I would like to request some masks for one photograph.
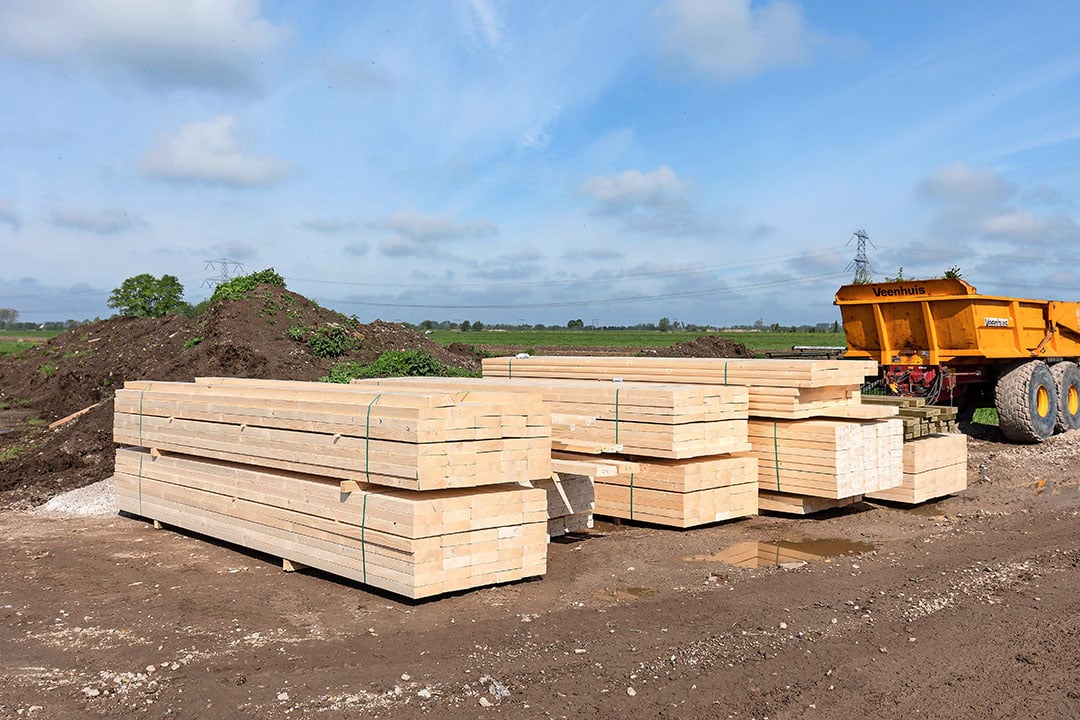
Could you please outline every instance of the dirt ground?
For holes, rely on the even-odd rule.
[[[317,572],[284,573],[278,560],[128,517],[68,518],[10,511],[0,515],[5,552],[0,561],[0,717],[361,718],[593,717],[724,718],[1080,718],[1080,432],[1033,447],[972,439],[971,487],[962,494],[914,510],[870,504],[812,519],[760,517],[686,531],[601,523],[591,535],[550,545],[549,573],[540,580],[482,589],[421,603],[405,602]],[[873,550],[780,567],[742,568],[707,559],[736,542],[810,539],[868,542]]]
[[[73,330],[0,366],[0,718],[482,718],[833,718],[1080,718],[1080,431],[1056,437],[1039,446],[1007,445],[986,428],[973,427],[967,492],[915,509],[867,503],[807,520],[762,516],[682,532],[637,524],[599,524],[593,533],[550,544],[547,576],[414,604],[314,571],[284,573],[277,559],[114,513],[88,517],[54,515],[30,509],[62,492],[108,478],[112,468],[111,395],[125,379],[185,379],[214,374],[315,379],[330,366],[284,333],[290,325],[323,326],[343,319],[285,291],[263,288],[247,301],[227,301],[200,319],[112,320]],[[359,343],[348,359],[369,360],[385,349],[428,349],[447,365],[476,366],[472,348],[443,349],[397,324],[348,325]],[[828,558],[752,569],[723,563],[717,555],[734,544],[801,541]],[[54,431],[43,424],[96,403],[94,410]],[[709,347],[675,351],[708,354],[736,351]]]

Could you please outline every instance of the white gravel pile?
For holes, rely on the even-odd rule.
[[[92,516],[104,516],[115,515],[117,511],[113,486],[112,477],[93,484],[57,495],[44,504],[35,508],[34,512],[38,514],[87,517]]]

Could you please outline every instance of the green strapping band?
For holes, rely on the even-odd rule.
[[[780,564],[780,544],[776,542],[776,554],[774,564],[779,567]]]
[[[773,436],[774,434],[774,452],[775,470],[777,485],[777,491],[781,491],[780,476],[780,467],[778,451],[777,424],[774,421]]]
[[[724,377],[723,384],[726,385],[728,384],[728,367],[729,361],[725,361],[724,366]]]
[[[142,489],[143,467],[143,461],[144,457],[142,453],[140,453],[139,462],[138,487],[139,509],[139,515],[143,517]]]
[[[142,444],[143,413],[143,398],[145,393],[145,389],[140,392],[139,413],[139,445],[141,448]]]
[[[634,473],[630,473],[630,483],[629,488],[630,492],[629,507],[629,519],[633,520],[633,507],[634,485]]]
[[[512,369],[513,359],[509,359],[508,362],[508,376],[507,374],[508,379],[512,379]]]
[[[376,401],[380,398],[382,393],[378,393],[369,404],[367,408],[367,412],[365,430],[365,474],[366,482],[370,482],[370,474],[369,470],[370,464],[370,422],[371,410]],[[365,505],[366,503],[366,495],[365,497]]]
[[[361,534],[360,538],[361,546],[362,571],[363,583],[367,585],[366,564],[366,545],[365,541],[366,519],[366,507],[369,494],[365,492],[362,509],[361,528]]]
[[[620,388],[617,387],[615,397],[615,444],[619,444],[619,398]]]

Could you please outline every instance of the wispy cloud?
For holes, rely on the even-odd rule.
[[[107,208],[101,209],[77,208],[71,208],[53,211],[49,219],[55,226],[103,235],[115,235],[134,228],[146,228],[150,225],[138,216],[123,210]]]
[[[301,227],[314,232],[322,234],[338,234],[354,230],[358,227],[355,220],[342,219],[338,218],[312,218],[300,222]]]
[[[804,64],[812,58],[814,47],[822,42],[822,35],[808,27],[801,6],[787,0],[774,0],[755,8],[749,0],[670,0],[662,7],[661,16],[664,21],[663,46],[669,58],[720,81],[733,81],[751,78],[776,68]]]
[[[475,220],[461,221],[449,216],[425,216],[411,211],[400,211],[375,225],[395,234],[380,244],[380,250],[384,255],[395,257],[414,255],[435,250],[441,242],[465,239],[476,239],[494,236],[497,232],[496,226],[487,220]]]
[[[238,187],[253,187],[271,185],[281,180],[286,174],[285,163],[273,157],[258,157],[246,153],[239,139],[239,121],[235,115],[222,115],[208,121],[187,123],[174,132],[162,135],[145,153],[140,164],[141,171],[149,177],[164,180]]]
[[[250,91],[258,87],[260,62],[287,34],[286,29],[259,16],[258,0],[216,0],[212,2],[191,2],[187,0],[156,0],[152,2],[120,2],[116,0],[35,0],[31,2],[12,2],[0,4],[0,48],[27,59],[69,64],[116,74],[153,88],[199,87],[227,91]]]
[[[22,224],[21,217],[15,206],[14,201],[8,198],[4,198],[0,197],[0,224],[6,224],[16,231],[19,230]]]
[[[502,44],[504,31],[504,25],[492,0],[465,0],[467,26],[472,34],[481,38],[491,49],[498,50]]]
[[[594,200],[594,205],[590,212],[595,215],[620,219],[622,230],[663,236],[704,234],[716,230],[704,221],[698,208],[687,196],[690,186],[669,167],[662,166],[655,170],[645,172],[634,169],[612,175],[598,176],[587,179],[580,189]]]

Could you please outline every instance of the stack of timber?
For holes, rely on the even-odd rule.
[[[540,396],[551,412],[553,447],[572,450],[571,444],[593,444],[610,452],[675,459],[748,451],[745,421],[748,413],[748,391],[743,387],[517,378],[393,378],[352,381],[355,385],[384,388],[393,391],[420,388],[430,391],[458,392],[467,390],[490,392],[524,393]]]
[[[366,484],[344,494],[339,483],[323,477],[135,448],[117,449],[114,482],[118,509],[270,554],[415,599],[485,585],[541,575],[546,571],[545,497],[541,490],[508,484],[478,488],[420,492],[390,489]]]
[[[615,475],[619,470],[614,466],[581,460],[575,457],[559,459],[553,456],[551,479],[534,481],[535,486],[547,491],[548,536],[556,537],[570,533],[584,532],[594,527],[595,492],[593,478],[599,475]]]
[[[858,495],[837,499],[772,491],[759,488],[758,493],[759,512],[765,512],[792,515],[809,515],[829,510],[853,506],[863,501],[864,495]]]
[[[550,419],[538,399],[521,395],[486,400],[476,395],[462,399],[443,393],[378,392],[354,386],[231,378],[200,378],[194,383],[130,382],[115,394],[114,438],[118,444],[155,448],[180,453],[413,490],[428,490],[482,485],[550,477]]]
[[[749,433],[754,455],[759,462],[758,486],[765,491],[840,500],[894,487],[900,483],[902,471],[902,426],[899,420],[863,421],[825,418],[793,421],[750,419]]]
[[[634,458],[632,462],[619,458],[606,458],[611,462],[624,464],[616,475],[594,477],[597,514],[672,527],[686,528],[758,514],[757,483],[757,459],[746,454],[735,454],[676,460],[653,458]]]
[[[579,476],[591,478],[595,492],[595,513],[601,515],[684,528],[757,514],[757,462],[748,456],[747,427],[748,397],[746,387],[589,380],[532,379],[515,377],[488,379],[402,378],[353,382],[396,391],[407,387],[446,390],[473,388],[477,390],[538,393],[552,411],[554,464],[577,462]],[[598,451],[586,457],[587,448]]]
[[[546,493],[529,483],[551,477],[550,424],[540,400],[529,396],[460,398],[445,394],[373,392],[362,388],[297,382],[206,378],[193,383],[132,382],[116,393],[115,441],[136,447],[118,449],[115,482],[119,509],[280,556],[287,562],[314,567],[413,598],[540,575],[546,571]]]
[[[948,434],[957,432],[957,408],[952,406],[928,405],[925,398],[886,396],[864,395],[861,402],[866,406],[887,407],[896,408],[899,416],[904,422],[904,440],[912,440],[935,434]]]
[[[830,410],[860,405],[860,389],[866,376],[877,374],[877,365],[874,361],[779,359],[564,357],[490,358],[482,360],[484,377],[612,380],[748,387],[749,394],[749,415],[757,417],[800,419],[821,415]]]
[[[936,498],[962,491],[967,488],[967,436],[962,434],[936,434],[905,442],[903,452],[903,483],[897,487],[870,493],[870,498],[909,504],[918,504]]]

